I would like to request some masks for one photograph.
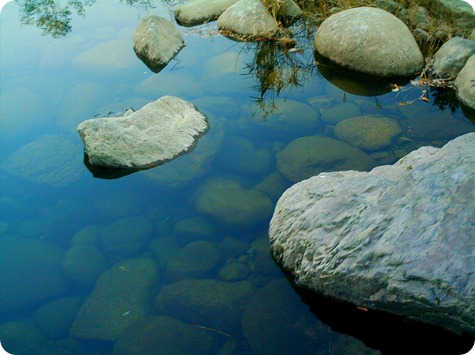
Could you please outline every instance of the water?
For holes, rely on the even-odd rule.
[[[282,192],[294,183],[317,172],[291,166],[277,157],[294,139],[315,135],[334,138],[335,119],[353,114],[386,116],[397,122],[401,131],[387,147],[371,151],[364,158],[352,156],[348,162],[365,168],[390,163],[423,145],[441,146],[458,135],[474,131],[475,127],[446,91],[427,91],[402,81],[400,91],[391,91],[387,83],[363,82],[331,69],[319,60],[318,68],[303,26],[295,26],[298,51],[290,53],[273,43],[243,44],[217,35],[214,24],[192,28],[180,28],[187,45],[160,73],[153,73],[134,55],[131,37],[141,18],[151,13],[173,20],[168,4],[119,2],[71,3],[71,14],[62,13],[64,24],[43,16],[48,3],[38,2],[22,12],[16,3],[9,3],[1,12],[1,166],[0,279],[2,296],[0,326],[0,341],[13,354],[206,353],[233,354],[370,354],[408,347],[411,340],[421,344],[438,340],[457,354],[463,340],[418,324],[408,323],[384,314],[369,313],[296,289],[270,257],[267,232],[272,209]],[[144,171],[114,171],[89,167],[75,126],[83,120],[96,116],[118,116],[131,107],[136,110],[164,95],[175,95],[193,103],[208,116],[212,128],[191,152],[169,163]],[[345,167],[328,163],[325,170],[338,170]],[[419,100],[424,94],[431,102]]]

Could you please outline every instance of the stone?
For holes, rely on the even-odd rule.
[[[82,164],[83,157],[78,146],[70,141],[57,135],[51,134],[46,134],[41,136],[36,140],[29,143],[23,146],[11,154],[1,165],[1,169],[17,177],[39,184],[51,185],[56,187],[60,187],[68,185],[80,179],[83,173]]]
[[[83,299],[79,297],[65,297],[44,304],[37,309],[34,315],[34,321],[37,328],[47,337],[51,339],[57,339],[66,338],[69,336],[69,332],[77,313],[83,301]]]
[[[432,69],[431,72],[436,77],[446,79],[451,78],[455,78],[463,68],[469,58],[475,54],[475,41],[458,37],[452,37],[451,39],[444,43],[434,55],[433,59],[430,64]]]
[[[222,280],[231,282],[236,281],[244,280],[248,277],[251,271],[248,264],[237,261],[231,261],[226,263],[223,267],[219,269],[218,274],[219,278]]]
[[[134,192],[127,190],[121,190],[123,191],[105,192],[97,196],[97,200],[95,201],[94,206],[98,212],[105,216],[110,217],[116,218],[125,217],[138,214],[142,211],[139,198]]]
[[[113,223],[104,227],[99,237],[103,250],[107,252],[122,255],[130,254],[142,248],[150,237],[152,232],[152,224],[151,220],[143,216],[131,216],[118,219]]]
[[[474,190],[475,158],[472,149],[475,143],[475,133],[470,133],[453,140],[441,148],[424,147],[412,152],[391,166],[380,166],[369,172],[352,171],[324,173],[294,185],[283,194],[277,205],[270,224],[269,235],[272,253],[279,264],[293,275],[297,285],[332,298],[368,308],[388,312],[444,328],[456,333],[473,336],[475,332],[475,280],[473,276],[475,232],[474,213],[475,207]]]
[[[106,260],[103,254],[99,249],[92,245],[74,245],[69,249],[68,249],[62,261],[63,273],[71,280],[85,286],[93,286],[97,279],[105,270],[107,266]]]
[[[458,75],[455,81],[457,96],[462,103],[471,109],[475,109],[475,55],[472,55],[468,60],[463,68]]]
[[[366,151],[378,150],[386,148],[392,144],[397,136],[401,133],[401,129],[397,121],[387,117],[377,116],[370,116],[366,115],[346,119],[338,123],[334,129],[334,133],[337,138],[343,141]]]
[[[219,17],[217,23],[220,30],[231,36],[236,36],[239,38],[248,39],[252,39],[260,37],[271,37],[278,31],[278,25],[276,21],[260,0],[239,0],[224,11]]]
[[[123,333],[115,344],[113,350],[113,355],[135,355],[150,354],[173,355],[185,355],[190,354],[203,355],[216,353],[216,348],[217,344],[216,333],[206,329],[183,322],[171,317],[161,316],[148,316],[136,321],[126,328]]]
[[[178,6],[174,9],[175,20],[181,25],[186,26],[193,26],[206,23],[212,21],[217,20],[220,15],[229,7],[234,4],[238,0],[190,0]]]
[[[188,102],[179,98],[170,96],[164,96],[133,113],[119,117],[105,117],[86,120],[78,125],[77,130],[83,141],[90,165],[114,168],[144,168],[153,166],[175,158],[194,147],[197,138],[205,133],[209,128],[206,117],[199,112],[195,106]]]
[[[272,212],[273,205],[269,197],[259,191],[243,188],[238,181],[226,178],[217,177],[209,180],[200,188],[196,202],[196,207],[198,211],[211,215],[228,224],[244,227],[250,227],[268,218]]]
[[[149,258],[131,258],[117,263],[101,275],[97,281],[94,289],[81,307],[74,321],[70,334],[72,338],[112,341],[117,340],[126,327],[138,319],[145,317],[150,309],[148,301],[156,283],[157,272],[155,262]]]
[[[82,70],[94,72],[101,72],[102,75],[108,75],[116,74],[118,70],[122,71],[127,70],[131,70],[137,66],[137,59],[131,50],[131,46],[130,39],[114,39],[112,40],[102,42],[88,49],[74,57],[72,61],[73,65]]]
[[[163,287],[155,299],[154,306],[159,314],[171,316],[191,324],[197,324],[223,332],[237,338],[242,338],[240,319],[241,319],[243,310],[250,297],[256,290],[249,282],[245,281],[229,282],[206,279],[185,279]]]
[[[423,68],[424,60],[421,52],[411,32],[401,20],[387,12],[377,8],[360,7],[342,11],[326,19],[318,29],[314,39],[314,49],[321,55],[342,66],[355,71],[381,77],[410,76],[418,72]]]
[[[5,236],[0,239],[0,285],[8,285],[8,287],[2,287],[0,294],[0,314],[19,311],[42,302],[46,302],[62,296],[66,292],[68,284],[62,273],[61,263],[64,255],[64,250],[58,247],[39,240],[31,239],[27,239],[11,236]]]
[[[8,354],[37,354],[33,350],[35,347],[45,342],[46,338],[34,324],[32,321],[13,321],[0,324],[0,335],[2,352],[6,352]]]
[[[212,226],[206,219],[201,216],[193,217],[181,220],[174,225],[173,230],[173,234],[178,236],[179,240],[182,242],[188,242],[200,240],[209,240],[213,239],[214,231]]]
[[[279,278],[270,282],[253,295],[245,307],[241,322],[244,334],[253,353],[258,354],[318,354],[320,345],[318,324],[315,317],[307,308],[285,278]]]
[[[143,18],[134,33],[133,39],[134,49],[138,57],[142,59],[147,66],[154,72],[158,72],[166,66],[178,53],[184,47],[184,41],[180,32],[173,23],[160,16],[152,15]]]
[[[186,245],[173,257],[169,261],[166,267],[165,276],[167,280],[172,281],[189,278],[201,278],[212,277],[215,271],[222,262],[222,258],[217,246],[213,243],[202,241],[195,241]]]
[[[153,240],[149,245],[149,250],[152,252],[160,270],[165,270],[167,263],[172,259],[176,257],[180,250],[181,246],[176,239],[169,237],[159,238]]]
[[[376,165],[375,161],[361,150],[349,144],[332,138],[317,136],[307,136],[295,140],[288,144],[282,151],[278,153],[276,158],[279,172],[292,182],[297,182],[318,174],[325,171],[354,170],[364,171],[369,170]]]
[[[271,135],[278,138],[283,137],[287,140],[305,135],[309,132],[317,131],[320,125],[320,116],[319,112],[309,105],[290,99],[277,99],[273,100],[274,110],[266,117],[260,109],[255,115],[249,115],[246,119],[255,127],[261,131],[263,135]]]
[[[342,103],[322,110],[321,118],[323,122],[327,124],[334,125],[345,119],[352,117],[360,116],[361,112],[360,108],[356,104],[350,103]]]

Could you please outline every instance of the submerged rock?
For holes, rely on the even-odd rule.
[[[65,252],[60,248],[38,240],[32,239],[25,239],[17,237],[2,237],[0,240],[0,284],[4,285],[0,293],[0,314],[2,313],[18,311],[41,302],[45,302],[63,295],[66,291],[68,285],[62,273],[61,264]]]
[[[79,297],[65,297],[47,303],[38,308],[34,315],[35,324],[41,331],[44,335],[51,339],[67,338],[71,327],[78,311],[83,301],[83,299]]]
[[[338,123],[334,129],[334,133],[337,138],[359,148],[367,151],[383,149],[391,145],[396,137],[401,133],[401,129],[397,121],[386,117],[370,116],[359,116],[346,119]]]
[[[376,165],[375,161],[361,150],[351,145],[338,140],[326,137],[316,136],[309,136],[296,139],[286,146],[282,151],[277,154],[277,161],[279,172],[294,183],[326,171],[351,170],[357,170],[362,171],[369,170]]]
[[[189,26],[194,26],[216,20],[226,9],[238,1],[239,0],[190,0],[178,6],[174,10],[174,14],[177,21],[180,25]]]
[[[475,145],[475,132],[455,139],[442,148],[424,147],[411,153],[392,166],[381,166],[368,173],[355,171],[324,173],[296,184],[285,192],[277,204],[269,229],[272,252],[280,264],[294,275],[297,284],[321,294],[368,308],[385,311],[442,327],[457,333],[475,334],[475,281],[473,277],[475,230],[473,215],[475,208],[474,192],[475,157],[471,148]]]
[[[63,271],[68,278],[84,286],[93,286],[97,279],[103,271],[105,271],[107,265],[105,257],[99,249],[92,245],[73,245],[66,253],[62,261]]]
[[[149,308],[148,300],[156,279],[157,272],[155,262],[148,258],[134,258],[116,264],[100,276],[93,290],[80,309],[73,324],[70,335],[75,338],[103,340],[107,341],[116,340],[125,328],[136,320],[145,317]]]
[[[157,311],[161,314],[172,316],[192,324],[198,324],[224,332],[238,338],[242,337],[240,321],[244,307],[255,290],[251,283],[246,281],[234,282],[227,282],[208,279],[185,279],[162,288],[155,300],[154,304]]]
[[[318,29],[314,41],[314,49],[321,55],[344,67],[360,72],[381,77],[408,76],[415,74],[423,68],[424,62],[422,54],[411,32],[403,22],[388,12],[376,8],[360,7],[342,11],[326,19]]]
[[[198,111],[194,105],[177,97],[165,96],[148,104],[138,111],[119,117],[106,117],[87,120],[78,125],[77,130],[83,141],[90,165],[114,168],[144,168],[154,166],[177,157],[193,147],[198,137],[206,132],[209,127],[206,117]]]
[[[134,47],[136,53],[153,72],[158,72],[184,47],[184,40],[179,30],[175,27],[173,23],[159,16],[148,16],[143,18],[134,33],[133,39]]]
[[[198,211],[206,213],[218,218],[224,222],[238,226],[247,227],[251,226],[268,218],[272,212],[273,205],[270,199],[260,191],[247,189],[242,188],[238,181],[225,178],[216,178],[208,180],[201,189],[197,198],[196,205]]]
[[[113,355],[134,355],[151,354],[174,355],[183,355],[190,354],[203,355],[216,353],[216,343],[217,345],[216,333],[211,330],[185,323],[171,317],[161,316],[148,316],[138,320],[127,327],[116,343],[113,350]]]
[[[475,110],[475,55],[472,55],[468,60],[465,65],[460,72],[457,77],[455,83],[457,90],[457,96],[462,103],[470,108]]]
[[[67,185],[79,179],[82,175],[82,154],[79,153],[77,146],[66,139],[56,135],[50,134],[44,134],[36,140],[25,145],[13,153],[2,163],[1,168],[11,174],[29,181],[41,184],[45,184],[59,187]]]

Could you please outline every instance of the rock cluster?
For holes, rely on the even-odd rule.
[[[457,333],[475,335],[474,280],[472,273],[475,262],[474,226],[473,213],[475,209],[474,190],[475,158],[471,149],[475,144],[475,133],[470,133],[453,140],[441,148],[425,147],[411,153],[392,166],[380,166],[367,173],[354,171],[323,173],[296,184],[285,192],[277,204],[270,226],[270,236],[272,253],[285,269],[293,274],[297,284],[327,296],[365,307],[389,312],[445,328]]]

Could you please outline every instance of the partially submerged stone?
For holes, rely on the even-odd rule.
[[[209,127],[206,117],[198,111],[196,107],[187,101],[171,96],[165,96],[148,104],[138,111],[119,117],[106,117],[87,120],[78,125],[77,129],[83,141],[88,158],[91,165],[113,168],[147,168],[173,159],[189,150],[194,146],[196,139],[207,131]]]
[[[470,57],[475,54],[475,41],[458,37],[454,37],[442,45],[440,49],[435,54],[431,64],[432,74],[438,77],[446,79],[449,78],[455,78],[462,69]]]
[[[278,31],[278,24],[264,5],[260,0],[239,0],[220,15],[218,19],[218,25],[219,29],[229,35],[244,39],[253,39],[261,37],[271,37]]]
[[[226,9],[238,1],[239,0],[191,0],[176,7],[174,11],[175,18],[180,25],[187,26],[194,26],[216,20]]]
[[[365,7],[360,7],[342,11],[326,19],[318,29],[314,42],[314,49],[321,55],[342,66],[355,71],[382,77],[405,76],[413,75],[423,68],[424,62],[422,54],[412,34],[405,24],[396,17],[381,9]]]
[[[158,72],[184,47],[184,40],[179,30],[175,27],[173,23],[159,16],[153,15],[143,18],[136,30],[133,37],[134,48],[136,53],[152,71]]]
[[[475,110],[475,54],[468,59],[465,65],[460,72],[457,77],[455,83],[457,90],[457,96],[462,103],[470,108]]]
[[[294,275],[297,284],[326,296],[353,303],[359,306],[385,311],[442,327],[457,333],[475,334],[475,280],[472,275],[475,262],[475,225],[473,221],[475,181],[475,158],[472,148],[475,144],[475,133],[469,133],[450,142],[442,148],[424,147],[411,153],[392,166],[381,166],[368,173],[355,171],[324,173],[296,184],[285,192],[277,204],[269,229],[272,252],[280,264]]]

